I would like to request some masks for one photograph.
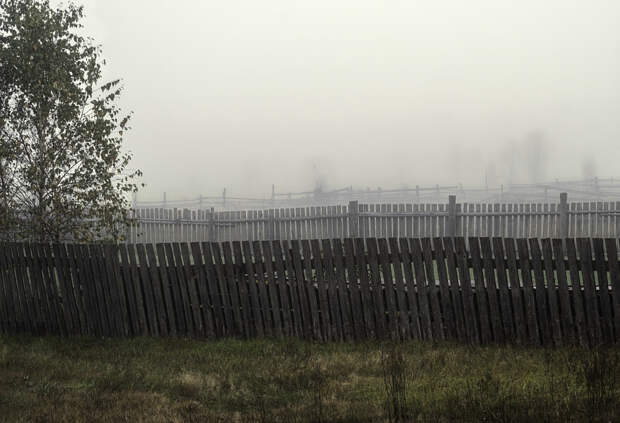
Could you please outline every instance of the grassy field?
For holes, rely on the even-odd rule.
[[[295,421],[302,422],[411,421],[445,422],[512,421],[618,421],[620,417],[620,354],[619,348],[590,351],[568,348],[550,350],[504,347],[476,347],[412,342],[398,345],[374,342],[355,344],[316,344],[292,340],[229,340],[210,342],[182,339],[155,339],[143,338],[124,340],[0,337],[0,414],[2,421],[109,422]]]

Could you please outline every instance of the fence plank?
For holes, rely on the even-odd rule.
[[[434,340],[434,336],[432,328],[431,313],[429,301],[428,284],[422,259],[423,255],[419,239],[410,239],[411,253],[415,275],[415,285],[417,289],[417,295],[419,303],[420,323],[422,335],[423,339]]]
[[[185,323],[186,332],[193,337],[196,333],[195,325],[191,306],[191,302],[183,261],[180,244],[178,241],[171,244],[167,244],[167,255],[171,264],[173,265],[173,272],[178,283],[178,287],[181,305],[181,309]]]
[[[598,346],[602,341],[602,337],[598,306],[596,296],[596,291],[593,268],[592,267],[592,253],[589,239],[583,238],[579,238],[577,241],[579,252],[581,268],[581,273],[583,280],[583,287],[584,301],[588,331],[591,346]]]
[[[400,250],[403,263],[404,276],[406,283],[407,300],[408,304],[410,320],[411,337],[414,339],[422,339],[421,326],[419,315],[420,315],[418,305],[416,288],[415,287],[414,271],[412,269],[413,262],[412,264],[411,252],[408,240],[409,239],[401,238],[399,242],[400,244]]]
[[[398,325],[394,282],[393,279],[393,272],[391,260],[386,238],[378,239],[378,250],[379,264],[380,262],[383,283],[381,284],[379,279],[377,284],[378,292],[383,291],[382,295],[386,296],[385,297],[387,308],[387,314],[389,333],[389,337],[394,340],[399,339],[399,325]]]
[[[332,332],[332,339],[337,340],[344,340],[342,322],[340,312],[340,294],[338,284],[338,278],[334,263],[334,254],[331,243],[329,239],[322,239],[322,248],[324,260],[324,267],[327,289],[327,296]]]
[[[234,325],[234,333],[238,336],[242,337],[244,332],[241,312],[239,288],[240,283],[238,279],[238,272],[235,271],[232,255],[232,248],[231,241],[229,241],[221,244],[224,260],[224,266],[226,277],[226,285],[230,298],[230,302]],[[269,253],[266,257],[265,263],[269,265],[267,268],[267,273],[273,275],[272,264],[272,255]],[[278,316],[278,323],[277,327],[281,330],[281,326],[279,323],[279,311],[276,304],[273,314]],[[270,284],[270,291],[276,289],[275,284]],[[198,317],[200,318],[200,313],[198,313]],[[196,303],[198,300],[196,295],[196,297]],[[195,284],[194,286],[194,293],[195,291]]]
[[[483,237],[480,240],[484,270],[484,275],[486,282],[487,299],[488,299],[490,321],[492,333],[492,339],[498,343],[504,343],[506,339],[503,326],[502,311],[498,295],[498,286],[495,274],[495,263],[496,261],[493,255],[490,237]],[[503,256],[499,259],[503,262]],[[505,269],[504,276],[505,278]]]
[[[475,309],[471,282],[469,268],[467,261],[467,252],[465,246],[465,241],[463,237],[456,237],[455,242],[456,256],[460,279],[464,314],[465,314],[465,326],[469,343],[480,344],[480,339],[475,317]]]
[[[573,297],[573,301],[575,312],[575,324],[579,341],[582,346],[588,346],[588,332],[586,319],[585,315],[584,304],[582,289],[582,285],[580,281],[579,264],[576,251],[575,240],[571,239],[566,239],[566,250],[569,267],[571,284]]]
[[[442,319],[439,295],[439,284],[435,274],[435,269],[433,257],[433,251],[430,237],[426,237],[421,240],[423,253],[423,257],[428,283],[429,304],[431,311],[434,339],[439,340],[445,340],[444,325]]]
[[[461,291],[459,283],[459,276],[457,268],[456,254],[454,247],[453,238],[449,237],[445,237],[443,242],[446,255],[446,259],[450,284],[451,295],[455,319],[455,323],[457,337],[459,341],[467,342],[467,335],[463,305],[461,298]]]
[[[318,314],[317,296],[315,288],[315,279],[314,270],[312,266],[312,257],[310,243],[308,239],[301,241],[303,257],[303,263],[305,271],[305,277],[303,280],[304,289],[306,293],[306,298],[309,304],[310,315],[312,331],[314,339],[318,340],[322,340],[322,336],[320,328],[320,318]]]
[[[339,306],[342,322],[343,339],[348,341],[354,338],[355,332],[352,321],[352,313],[350,293],[352,288],[349,287],[347,283],[342,242],[339,238],[333,240],[332,248],[334,255],[334,263],[335,267],[338,293]]]
[[[609,285],[607,275],[607,265],[604,247],[604,242],[602,238],[596,238],[592,240],[595,257],[596,271],[599,302],[601,315],[600,314],[601,324],[602,341],[606,343],[612,343],[614,338],[612,310],[609,292]]]
[[[323,337],[323,339],[327,341],[332,339],[334,331],[331,324],[329,307],[327,297],[327,282],[328,278],[324,266],[321,249],[319,244],[319,240],[315,239],[310,241],[314,264],[318,297],[319,314]]]
[[[398,238],[393,237],[389,239],[390,251],[392,259],[392,263],[394,268],[394,275],[397,301],[399,325],[399,338],[404,340],[409,339],[411,331],[409,321],[409,311],[407,307],[406,296],[402,264],[403,260],[400,251],[398,243]]]
[[[262,241],[262,251],[264,267],[264,271],[266,276],[266,289],[269,303],[271,306],[271,315],[273,322],[274,335],[277,337],[282,337],[283,333],[282,317],[280,303],[278,297],[278,289],[273,266],[273,255],[271,245],[271,241]]]
[[[491,342],[493,338],[492,335],[487,294],[487,289],[485,286],[482,259],[479,242],[479,238],[475,237],[469,237],[470,254],[472,259],[472,264],[475,284],[476,302],[478,306],[477,313],[479,317],[480,331],[480,341],[485,344]],[[491,288],[493,294],[495,291],[495,287],[494,284]]]
[[[526,318],[524,312],[524,301],[522,297],[522,292],[519,274],[517,264],[517,257],[514,239],[506,238],[504,242],[505,251],[507,259],[508,267],[509,287],[511,295],[512,303],[513,318],[517,343],[522,345],[525,344],[528,337],[526,323]]]
[[[263,319],[259,300],[258,287],[258,283],[256,276],[256,271],[254,267],[254,256],[251,250],[251,246],[249,241],[242,241],[242,247],[246,271],[248,275],[248,284],[250,301],[255,333],[259,337],[263,337],[265,333]]]
[[[605,243],[607,254],[609,267],[610,283],[612,287],[613,307],[614,320],[615,338],[616,341],[620,341],[620,267],[618,261],[618,254],[616,242],[617,242],[615,238],[606,238]]]
[[[289,284],[286,277],[285,269],[281,244],[279,240],[272,242],[273,248],[273,253],[275,260],[275,269],[277,273],[277,282],[282,313],[282,319],[283,333],[285,336],[289,336],[293,335],[293,329],[290,297],[289,288]]]
[[[291,244],[291,255],[293,260],[295,271],[297,292],[297,296],[299,300],[299,307],[300,311],[303,337],[307,339],[312,339],[313,333],[313,327],[312,318],[310,314],[308,295],[306,289],[305,279],[301,256],[301,248],[300,241],[294,239]]]
[[[190,316],[185,316],[190,312],[186,309],[186,305],[189,305],[189,301],[185,302],[181,292],[181,283],[183,276],[179,276],[179,271],[181,266],[177,266],[175,262],[173,251],[170,243],[156,245],[160,263],[165,263],[167,282],[170,288],[171,296],[174,306],[174,313],[176,326],[178,333],[186,335],[194,335],[193,325]],[[188,298],[186,294],[185,299]]]
[[[159,264],[160,275],[163,298],[165,306],[170,335],[177,336],[178,331],[176,311],[177,312],[173,299],[171,277],[169,274],[170,268],[167,261],[163,243],[157,243],[155,246],[155,251],[157,255],[157,260]]]
[[[576,342],[576,332],[567,280],[567,271],[565,263],[565,254],[562,239],[555,238],[552,242],[548,239],[543,239],[543,251],[548,277],[549,279],[553,278],[552,257],[554,261],[556,271],[555,276],[557,280],[559,302],[560,310],[562,332],[564,342],[570,344]],[[551,245],[553,248],[553,254],[551,251]]]
[[[570,314],[570,307],[565,278],[566,274],[564,272],[564,285],[560,286],[556,284],[556,280],[560,278],[554,275],[553,253],[550,239],[547,238],[542,240],[542,247],[545,272],[547,283],[547,297],[549,304],[550,321],[553,335],[554,345],[559,346],[562,342],[563,335],[562,328],[562,318],[569,313],[570,317],[567,320],[567,326],[572,320],[572,314]],[[561,310],[565,307],[568,307],[561,316]],[[564,260],[562,255],[561,261],[563,271]],[[560,298],[560,304],[557,303]]]
[[[549,308],[547,305],[547,288],[545,284],[545,279],[543,270],[542,255],[538,240],[539,239],[533,238],[528,240],[530,249],[531,260],[534,277],[535,297],[536,310],[539,332],[543,345],[551,345],[559,343],[560,333],[559,322],[559,317],[557,314],[557,302],[556,305],[556,315],[552,317],[551,310],[551,298],[549,298]],[[555,295],[555,285],[550,289]],[[554,321],[556,317],[558,320]],[[555,296],[552,298],[555,300]],[[557,322],[557,326],[554,324]]]

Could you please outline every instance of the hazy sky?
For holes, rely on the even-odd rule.
[[[589,176],[620,176],[620,1],[476,0],[472,1],[256,0],[188,1],[86,0],[85,31],[102,44],[107,66],[106,78],[124,78],[125,91],[121,106],[135,113],[125,145],[136,155],[132,166],[143,170],[146,187],[139,199],[159,199],[165,190],[169,199],[219,194],[224,186],[231,195],[269,195],[272,182],[280,192],[310,189],[320,180],[328,189],[346,186],[392,187],[452,183],[483,185],[486,172],[491,182],[527,182],[531,180]]]

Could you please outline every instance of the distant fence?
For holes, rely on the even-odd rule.
[[[0,331],[11,333],[114,336],[148,335],[153,336],[234,337],[291,336],[326,341],[376,338],[440,340],[449,339],[475,344],[495,342],[540,345],[576,343],[589,346],[620,341],[620,271],[616,239],[507,239],[482,237],[468,239],[468,250],[464,238],[385,238],[215,243],[208,242],[124,245],[22,244],[0,244]]]
[[[558,203],[534,204],[479,204],[456,203],[456,196],[450,196],[446,204],[360,204],[354,201],[347,206],[324,206],[297,208],[218,212],[205,210],[173,209],[136,209],[136,216],[140,226],[131,228],[126,238],[128,243],[149,243],[179,241],[217,241],[319,239],[355,237],[399,237],[476,236],[537,238],[554,237],[620,237],[620,202],[568,202],[567,195],[562,193]]]

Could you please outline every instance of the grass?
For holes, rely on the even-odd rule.
[[[186,339],[109,339],[79,338],[73,339],[22,337],[0,337],[0,417],[6,422],[123,422],[282,421],[310,422],[407,421],[434,422],[619,421],[620,415],[620,358],[620,350],[616,348],[589,351],[573,348],[548,350],[492,346],[479,347],[411,342],[400,344],[371,342],[352,344],[320,344],[291,340],[227,340],[208,342]]]

